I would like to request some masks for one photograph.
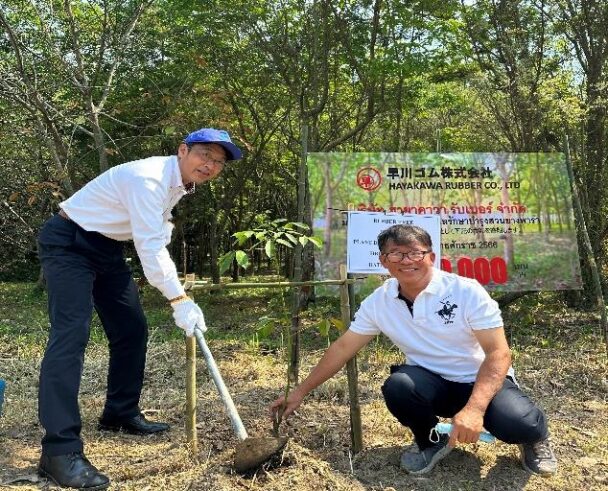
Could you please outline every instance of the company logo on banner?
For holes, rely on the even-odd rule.
[[[311,200],[315,234],[324,236],[324,249],[316,258],[318,276],[334,278],[346,256],[346,212],[351,211],[414,215],[437,215],[440,221],[442,269],[476,279],[490,290],[507,291],[581,289],[581,281],[570,186],[563,154],[456,153],[452,154],[420,153],[310,153],[308,158]],[[369,240],[377,239],[377,231],[372,228],[358,232]]]
[[[373,167],[364,167],[357,172],[357,185],[366,191],[374,191],[380,186],[382,182],[382,178],[381,174],[378,170]]]

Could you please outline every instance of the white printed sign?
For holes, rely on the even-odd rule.
[[[349,211],[348,215],[347,236],[347,272],[355,274],[372,274],[389,275],[388,271],[380,264],[377,237],[381,231],[395,224],[411,225],[421,227],[429,233],[433,244],[433,250],[436,254],[435,267],[440,268],[440,253],[441,249],[440,234],[440,215],[410,215],[375,212]]]

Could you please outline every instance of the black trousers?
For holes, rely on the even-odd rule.
[[[391,368],[391,374],[383,385],[382,390],[388,410],[404,425],[412,430],[416,443],[421,450],[430,446],[429,435],[431,430],[438,422],[437,416],[451,418],[465,406],[473,390],[473,383],[459,383],[446,380],[438,375],[418,366],[399,365]],[[511,379],[507,378],[500,390],[491,401],[484,416],[484,427],[497,438],[507,443],[532,443],[548,437],[548,429],[545,414],[519,388]]]
[[[48,455],[59,455],[83,450],[83,443],[80,437],[81,421],[78,398],[86,346],[89,338],[92,313],[95,308],[106,332],[110,351],[106,401],[102,418],[131,418],[139,413],[139,401],[142,387],[146,354],[148,327],[130,269],[124,260],[121,243],[94,232],[87,232],[73,222],[56,215],[45,223],[38,237],[39,255],[48,289],[48,309],[50,321],[50,334],[41,367],[39,393],[39,418],[45,432],[42,442],[42,451]]]

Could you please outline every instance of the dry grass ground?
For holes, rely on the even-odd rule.
[[[403,446],[411,443],[411,435],[393,420],[383,404],[379,390],[390,364],[401,361],[398,353],[383,341],[374,342],[359,356],[360,380],[365,449],[356,456],[349,452],[349,407],[344,374],[330,381],[309,396],[298,415],[283,428],[291,437],[279,467],[242,477],[231,470],[235,438],[201,358],[198,367],[198,413],[199,453],[192,457],[185,444],[184,421],[185,369],[184,342],[171,327],[170,319],[154,294],[146,293],[145,300],[150,317],[151,333],[145,388],[141,405],[151,418],[171,422],[169,434],[145,438],[96,431],[96,422],[103,405],[107,356],[102,335],[96,327],[87,352],[81,394],[84,436],[88,458],[111,477],[114,490],[370,490],[608,490],[608,451],[607,366],[604,348],[598,337],[591,334],[596,322],[591,314],[569,313],[565,308],[553,305],[551,313],[535,301],[512,309],[506,314],[519,382],[546,410],[560,467],[557,476],[547,479],[529,475],[519,466],[517,448],[503,443],[467,445],[452,452],[428,477],[413,478],[399,470],[398,462]],[[43,296],[32,293],[31,285],[0,285],[0,377],[8,381],[4,413],[0,421],[0,488],[34,490],[54,488],[35,476],[41,432],[37,419],[36,396],[38,370],[44,346],[46,325]],[[268,342],[269,350],[251,341],[254,320],[267,312],[270,298],[257,293],[233,293],[205,300],[208,319],[213,331],[209,343],[251,436],[268,436],[271,427],[265,408],[282,391],[285,368],[277,336]],[[302,365],[303,374],[318,360],[326,341],[308,328]],[[309,327],[337,306],[325,303],[306,313],[304,323]]]

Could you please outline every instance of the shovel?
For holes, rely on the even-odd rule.
[[[223,380],[212,354],[207,345],[202,331],[197,326],[193,331],[211,376],[218,390],[232,424],[235,434],[240,441],[235,449],[234,467],[237,472],[243,473],[257,468],[283,449],[288,441],[287,437],[263,437],[259,438],[249,437],[236,408]]]

